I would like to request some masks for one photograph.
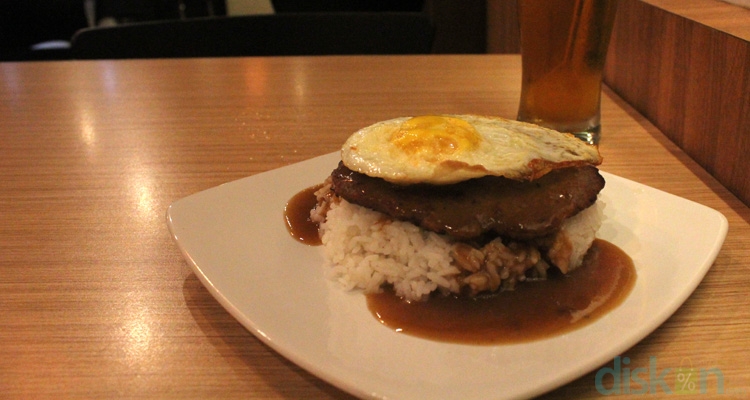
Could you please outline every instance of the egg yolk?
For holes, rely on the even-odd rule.
[[[419,116],[410,119],[402,123],[398,130],[391,136],[390,141],[395,147],[410,155],[418,154],[438,159],[460,151],[466,151],[477,147],[481,139],[479,134],[471,124],[459,118],[440,116]]]

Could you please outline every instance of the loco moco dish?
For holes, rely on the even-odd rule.
[[[309,221],[316,223],[329,277],[345,288],[367,292],[370,308],[384,308],[373,312],[386,324],[409,324],[409,313],[425,316],[424,308],[451,309],[444,302],[465,304],[451,317],[462,321],[461,326],[480,324],[474,331],[483,330],[490,319],[479,315],[474,323],[466,320],[466,315],[485,308],[514,309],[508,319],[531,313],[546,321],[545,315],[561,314],[554,306],[545,314],[535,298],[543,296],[521,294],[527,290],[557,291],[544,285],[579,286],[574,277],[603,264],[588,259],[610,258],[623,259],[612,255],[620,249],[596,239],[604,205],[597,198],[605,183],[596,166],[602,162],[598,149],[568,135],[534,125],[493,117],[466,115],[435,115],[391,119],[371,125],[353,134],[341,148],[341,162],[317,190]],[[590,299],[572,308],[592,311],[610,309],[626,295],[634,280],[634,270],[620,261],[626,274],[594,272],[596,282],[589,282]],[[437,329],[412,326],[411,332],[432,337],[444,323]],[[481,342],[481,338],[462,339],[451,336],[442,339]],[[519,341],[535,337],[532,333],[522,332]],[[570,293],[584,293],[588,289],[577,287]],[[509,302],[517,302],[527,296],[531,297],[509,308]],[[491,324],[506,326],[508,322],[496,321]],[[601,300],[602,291],[607,291],[607,300]],[[611,275],[608,284],[599,279]],[[590,302],[602,303],[592,309]],[[506,331],[496,335],[511,337]]]

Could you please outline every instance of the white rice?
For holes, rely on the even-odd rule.
[[[331,200],[327,201],[314,210],[311,218],[320,220],[320,231],[326,262],[327,276],[349,290],[359,289],[367,293],[378,293],[386,286],[391,286],[397,295],[407,300],[423,300],[431,293],[437,291],[444,294],[459,293],[467,273],[455,265],[452,251],[455,242],[452,238],[424,230],[408,222],[395,221],[380,213],[348,202],[342,199]],[[599,227],[602,213],[600,201],[566,221],[560,234],[556,235],[556,242],[563,243],[567,240],[573,245],[573,252],[562,252],[558,257],[569,257],[569,271],[578,266],[592,242]]]
[[[407,222],[389,220],[379,213],[343,200],[332,205],[326,216],[326,221],[321,224],[321,237],[327,262],[327,271],[330,278],[339,282],[347,289],[361,289],[368,293],[379,292],[385,283],[393,285],[396,294],[407,299],[419,299],[438,289],[450,292],[458,292],[459,286],[455,277],[461,272],[452,263],[450,239],[428,231],[423,230],[412,224]]]
[[[559,236],[570,242],[571,246],[571,253],[566,261],[569,263],[567,267],[561,265],[564,261],[556,263],[563,273],[567,273],[579,267],[583,260],[594,239],[604,217],[603,212],[605,205],[604,201],[598,200],[590,207],[569,218],[563,222]],[[554,258],[554,255],[548,253],[548,256]]]

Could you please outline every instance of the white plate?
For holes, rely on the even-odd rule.
[[[623,304],[599,320],[576,331],[540,341],[513,345],[479,346],[441,343],[396,333],[381,325],[367,310],[364,294],[343,291],[323,277],[321,248],[307,246],[290,237],[284,224],[283,209],[287,201],[301,190],[322,182],[338,163],[339,153],[334,153],[232,182],[183,198],[170,206],[166,217],[174,239],[197,276],[217,300],[254,335],[283,356],[331,384],[360,397],[387,399],[468,399],[515,398],[535,396],[565,384],[609,362],[649,334],[673,314],[699,284],[716,257],[727,233],[727,221],[721,213],[698,204],[604,172],[607,183],[600,196],[608,204],[599,236],[619,246],[633,258],[638,275],[636,284]]]

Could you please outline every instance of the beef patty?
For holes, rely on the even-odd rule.
[[[441,186],[422,184],[404,186],[390,183],[379,178],[373,178],[351,170],[341,163],[331,174],[333,192],[345,200],[383,213],[397,219],[409,221],[425,229],[449,235],[461,240],[479,239],[490,234],[513,239],[525,240],[548,235],[557,231],[563,221],[593,204],[605,183],[597,168],[592,166],[564,168],[555,170],[534,181],[516,181],[501,177],[483,177],[454,184]]]

